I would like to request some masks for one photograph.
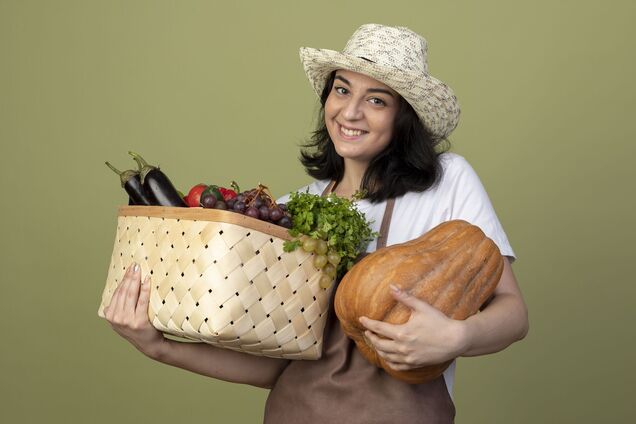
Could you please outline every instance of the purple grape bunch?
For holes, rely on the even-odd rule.
[[[243,214],[250,217],[275,224],[287,228],[291,228],[292,224],[291,216],[285,204],[277,204],[266,186],[261,184],[256,188],[239,193],[234,199],[230,199],[227,203],[228,210]]]

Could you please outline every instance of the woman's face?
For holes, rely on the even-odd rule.
[[[399,106],[399,94],[384,84],[368,76],[351,71],[343,70],[337,70],[332,89],[325,103],[325,124],[337,152],[343,159],[367,164],[390,143],[396,114]]]

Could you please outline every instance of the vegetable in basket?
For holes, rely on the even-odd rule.
[[[225,202],[219,201],[226,205],[230,211],[242,214],[251,218],[257,219],[268,222],[287,228],[291,228],[291,217],[286,210],[285,205],[278,205],[275,201],[268,187],[260,183],[256,188],[241,192],[237,184],[233,180],[232,184],[233,190],[228,189],[221,187],[217,187],[219,192],[225,197]],[[218,208],[218,203],[213,207]],[[202,197],[202,201],[208,197]]]
[[[187,207],[185,202],[166,175],[158,167],[150,165],[138,154],[134,152],[128,152],[138,164],[141,182],[143,187],[147,192],[152,194],[156,199],[156,205],[162,206]]]
[[[141,182],[139,171],[132,170],[120,171],[113,166],[106,160],[106,165],[112,170],[120,176],[121,184],[129,196],[129,205],[145,205],[147,206],[156,204],[156,200],[152,194],[146,192]]]
[[[213,195],[216,199],[218,201],[225,201],[225,200],[222,194],[217,185],[208,185],[204,191],[202,192],[201,197],[203,197],[209,195]]]
[[[231,187],[233,188],[229,189],[224,187],[220,187],[218,188],[223,197],[226,202],[237,197],[238,193],[240,193],[240,189],[236,181],[231,181]]]
[[[184,199],[186,203],[189,207],[197,207],[201,206],[201,201],[202,193],[207,189],[208,185],[200,183],[196,185],[191,188],[187,194]]]

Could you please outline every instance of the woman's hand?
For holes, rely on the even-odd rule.
[[[232,382],[252,385],[265,388],[272,388],[280,374],[287,365],[290,360],[262,357],[220,348],[204,343],[185,343],[164,338],[162,333],[152,326],[147,315],[150,293],[150,278],[146,277],[142,285],[140,270],[133,265],[128,269],[122,281],[115,291],[109,306],[104,309],[105,317],[116,332],[126,339],[144,354],[155,360],[200,374]]]
[[[382,358],[395,370],[406,370],[439,363],[461,356],[476,356],[499,352],[511,344],[524,338],[528,332],[528,312],[508,258],[505,258],[502,275],[494,291],[494,298],[482,311],[469,317],[465,320],[453,320],[427,303],[399,290],[392,289],[395,299],[412,309],[410,320],[401,325],[394,325],[361,317],[360,321],[369,330],[365,334]]]
[[[146,276],[142,284],[140,267],[136,264],[132,264],[127,270],[121,282],[116,289],[111,299],[109,306],[104,309],[105,318],[116,332],[132,344],[140,351],[150,357],[156,357],[166,341],[162,333],[154,328],[150,322],[147,315],[150,293],[150,276]]]
[[[463,322],[449,318],[440,311],[423,301],[400,290],[392,285],[392,293],[396,300],[409,307],[412,311],[410,318],[405,324],[396,325],[361,317],[360,322],[368,329],[365,333],[366,338],[370,341],[377,352],[387,363],[390,367],[396,370],[407,370],[429,365],[438,364],[457,357],[461,355],[465,343]]]

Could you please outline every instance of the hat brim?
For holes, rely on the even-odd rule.
[[[321,95],[328,77],[334,70],[343,69],[367,75],[383,83],[398,92],[414,109],[424,126],[436,140],[445,139],[456,127],[459,119],[460,109],[456,98],[452,90],[443,82],[427,74],[414,74],[400,69],[383,66],[363,58],[350,56],[337,51],[302,47],[300,51],[300,56],[305,72],[318,96]]]

